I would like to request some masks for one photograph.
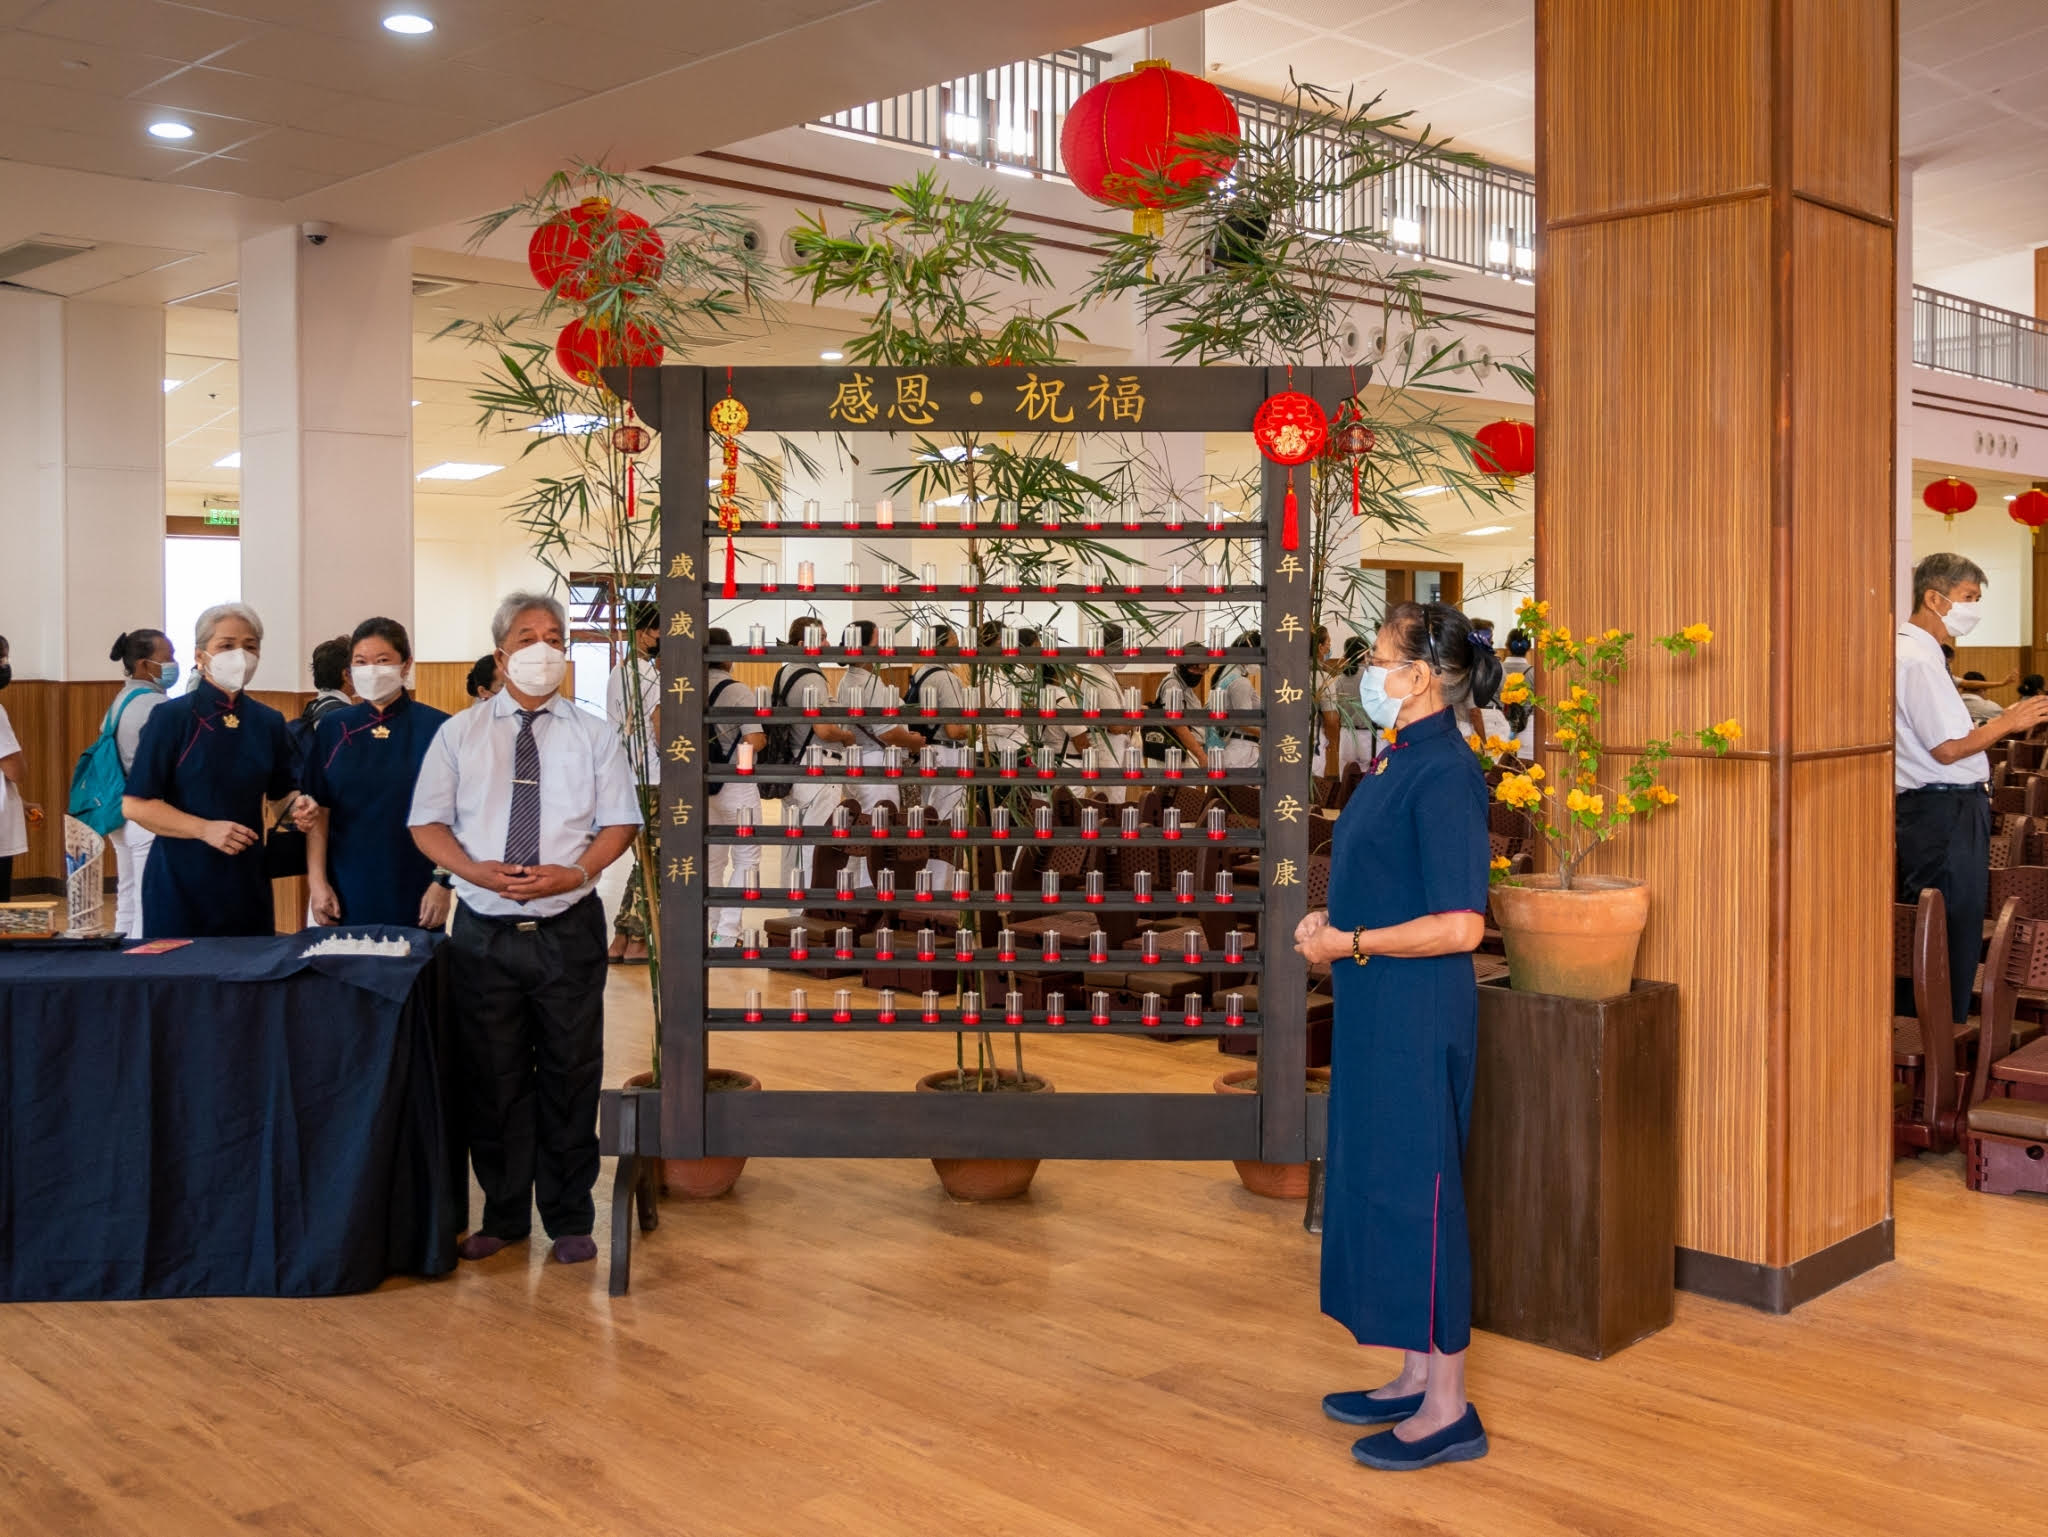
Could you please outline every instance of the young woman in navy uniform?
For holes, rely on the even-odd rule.
[[[396,620],[380,617],[362,621],[350,636],[350,680],[362,703],[330,713],[317,722],[300,786],[316,811],[299,817],[308,837],[309,892],[314,919],[321,924],[381,924],[439,929],[446,924],[453,898],[449,888],[434,882],[434,865],[415,845],[407,821],[420,764],[447,714],[413,700],[403,684],[412,659],[408,633]]]
[[[1322,1307],[1362,1344],[1403,1350],[1402,1373],[1382,1388],[1330,1394],[1324,1412],[1345,1423],[1394,1427],[1356,1442],[1352,1454],[1369,1467],[1400,1471],[1486,1455],[1485,1429],[1464,1391],[1464,1354],[1470,1339],[1471,1281],[1462,1176],[1472,1094],[1477,998],[1471,954],[1482,938],[1490,864],[1487,793],[1481,768],[1456,727],[1457,712],[1492,699],[1502,675],[1497,657],[1474,641],[1464,615],[1446,605],[1402,603],[1389,610],[1360,681],[1361,706],[1377,725],[1395,734],[1342,812],[1333,836],[1328,910],[1309,914],[1296,931],[1296,948],[1308,961],[1330,963],[1336,992],[1322,1268]]]

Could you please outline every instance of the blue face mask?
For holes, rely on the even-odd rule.
[[[1373,724],[1383,729],[1393,728],[1404,701],[1395,699],[1386,693],[1384,685],[1388,669],[1377,664],[1362,669],[1359,675],[1359,693],[1361,708]]]
[[[173,660],[162,664],[158,682],[167,693],[174,688],[180,677],[180,665]]]

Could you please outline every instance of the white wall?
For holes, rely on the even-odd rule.
[[[1915,283],[2028,316],[2035,310],[2034,252],[2031,248],[1969,263],[1914,274]],[[1902,232],[1901,250],[1910,249]]]
[[[1962,554],[1977,563],[1986,573],[1982,619],[1966,643],[1973,646],[2022,646],[2028,644],[2032,603],[2032,532],[2011,520],[2001,496],[1987,495],[1970,511],[1957,516],[1950,527],[1942,517],[1921,507],[1912,518],[1912,558],[1915,562],[1929,554],[1944,551]]]

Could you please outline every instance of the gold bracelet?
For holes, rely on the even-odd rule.
[[[1351,944],[1352,958],[1356,964],[1363,965],[1371,958],[1361,951],[1361,937],[1365,929],[1361,926],[1353,931]]]

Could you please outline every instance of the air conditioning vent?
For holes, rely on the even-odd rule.
[[[9,281],[21,275],[52,264],[72,258],[95,249],[91,241],[68,241],[61,237],[35,236],[0,249],[0,282]]]

